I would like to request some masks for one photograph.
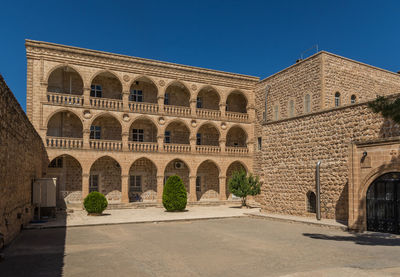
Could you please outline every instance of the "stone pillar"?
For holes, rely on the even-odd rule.
[[[189,176],[189,191],[190,195],[189,202],[195,202],[197,201],[196,184],[196,176]]]
[[[91,88],[89,87],[84,87],[83,94],[83,99],[84,101],[83,106],[87,108],[91,107],[90,106],[90,96]]]
[[[219,109],[221,114],[221,118],[225,118],[226,114],[226,103],[220,103],[219,105]]]
[[[129,132],[123,132],[122,135],[122,150],[125,151],[129,151],[128,143],[129,141]]]
[[[159,112],[160,114],[164,114],[164,96],[159,96],[157,97]]]
[[[219,199],[222,201],[227,200],[226,197],[226,176],[219,176]]]
[[[82,174],[82,204],[84,199],[89,193],[89,182],[90,174],[85,172],[85,173]]]
[[[248,140],[247,147],[249,151],[249,154],[252,154],[254,151],[254,140],[250,140],[249,142]]]
[[[196,116],[196,108],[197,100],[196,98],[192,99],[194,98],[190,99],[190,100],[191,116],[195,118]]]
[[[189,139],[190,140],[191,152],[192,153],[196,153],[196,136],[193,137],[192,135]]]
[[[83,132],[83,149],[90,149],[90,142],[89,144],[90,136],[90,129],[84,129]]]
[[[221,148],[221,153],[225,153],[226,143],[226,142],[225,138],[223,138],[219,140],[220,150]]]
[[[252,122],[254,122],[256,116],[255,115],[255,108],[253,104],[249,104],[251,105],[247,105],[246,109],[249,116],[249,120]]]
[[[158,152],[164,152],[164,147],[163,149],[164,143],[164,134],[160,134],[157,136]]]
[[[122,175],[121,178],[121,203],[129,203],[129,175]]]
[[[164,176],[157,176],[157,203],[162,203],[162,199],[164,183]]]
[[[123,111],[125,112],[129,112],[130,108],[129,110],[129,98],[130,92],[128,91],[129,92],[125,92],[127,91],[123,92],[122,96],[123,106]]]

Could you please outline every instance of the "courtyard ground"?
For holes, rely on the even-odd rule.
[[[0,276],[144,276],[316,276],[400,276],[400,236],[373,233],[359,234],[351,234],[340,230],[298,223],[281,222],[273,220],[242,217],[195,221],[112,225],[32,230],[24,230],[21,234],[6,251],[6,259],[0,263]]]

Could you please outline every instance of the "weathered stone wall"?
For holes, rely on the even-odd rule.
[[[113,116],[107,115],[103,116],[101,116],[93,121],[92,126],[100,126],[101,128],[101,139],[106,140],[121,140],[122,138],[122,129],[120,124],[117,119],[116,120]]]
[[[118,99],[122,99],[122,85],[120,81],[115,77],[111,77],[105,76],[103,74],[99,74],[101,75],[96,76],[92,82],[92,85],[101,85],[102,87],[102,97],[105,98]]]
[[[67,111],[57,113],[52,116],[47,125],[47,135],[50,136],[67,137],[82,138],[83,134],[82,135],[83,128],[82,124],[79,118],[74,114]]]
[[[201,178],[201,182],[200,191],[196,192],[198,200],[218,200],[219,194],[219,171],[215,163],[210,161],[204,161],[199,167],[197,171],[197,176]]]
[[[264,182],[261,195],[258,199],[261,203],[263,211],[277,213],[299,215],[307,215],[306,206],[306,192],[315,190],[315,169],[317,161],[322,161],[321,170],[321,209],[323,218],[334,218],[340,220],[348,220],[348,183],[349,149],[351,141],[375,139],[381,137],[394,136],[399,134],[398,130],[387,127],[385,122],[379,115],[373,114],[365,103],[323,111],[275,122],[268,123],[263,126],[263,148],[261,160],[261,168]]]
[[[220,97],[216,91],[210,88],[204,88],[198,93],[197,97],[201,99],[202,103],[202,108],[205,109],[219,110]]]
[[[134,90],[141,90],[142,92],[143,98],[143,102],[150,103],[157,103],[157,97],[158,91],[157,93],[157,88],[153,83],[145,81],[138,80],[131,85],[130,92],[132,92]]]
[[[143,135],[144,139],[144,142],[157,142],[157,129],[153,122],[148,119],[139,119],[132,123],[129,133],[129,140],[133,140],[133,129],[142,129],[144,133]]]
[[[141,158],[133,163],[130,169],[129,174],[130,178],[133,176],[141,176],[142,180],[142,190],[139,192],[129,190],[129,196],[132,201],[137,201],[138,197],[136,196],[140,196],[141,200],[145,202],[150,201],[157,201],[157,169],[153,163],[149,159]]]
[[[61,67],[52,73],[49,78],[47,90],[49,92],[62,93],[78,95],[83,95],[83,82],[81,78],[78,73],[66,67]]]
[[[4,234],[6,243],[10,242],[18,233],[23,225],[27,223],[32,219],[33,213],[31,198],[32,193],[31,188],[33,180],[42,177],[46,170],[48,162],[47,155],[41,139],[28,119],[12,93],[7,86],[2,76],[0,74],[0,233]]]
[[[168,94],[169,100],[169,105],[180,106],[185,106],[189,107],[190,95],[189,91],[186,88],[180,87],[176,85],[170,85],[166,90],[166,94]]]

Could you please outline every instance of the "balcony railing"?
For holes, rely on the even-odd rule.
[[[89,141],[89,145],[91,149],[107,151],[121,151],[122,149],[122,143],[121,141],[109,140],[104,140],[90,139]]]
[[[190,107],[182,106],[165,105],[164,108],[164,112],[168,114],[176,115],[181,116],[188,116],[191,114],[191,110]]]
[[[60,148],[75,149],[79,149],[83,147],[83,138],[79,138],[57,137],[47,136],[46,139],[46,146],[52,148]]]
[[[221,152],[221,148],[219,146],[203,145],[197,145],[196,148],[196,152],[200,153],[215,154],[219,153]]]
[[[247,113],[242,113],[236,112],[226,111],[226,116],[228,120],[239,121],[247,121],[249,117]]]
[[[47,95],[47,101],[52,104],[65,105],[73,105],[82,106],[84,101],[83,96],[81,95],[64,94],[58,93],[54,93],[48,92]]]
[[[215,119],[219,119],[221,116],[221,112],[218,110],[201,109],[197,109],[196,111],[196,115],[199,117],[206,118]]]
[[[129,142],[128,145],[130,151],[139,152],[157,152],[158,150],[158,144],[155,142]]]
[[[165,152],[190,152],[191,150],[191,146],[187,144],[164,144],[163,147]]]
[[[129,102],[129,110],[132,112],[142,113],[146,113],[157,114],[159,110],[158,105],[159,104],[151,103],[132,102]]]
[[[239,147],[233,146],[235,147],[229,146],[228,145],[225,149],[225,152],[229,154],[234,154],[245,155],[249,153],[249,151],[247,147]]]
[[[123,101],[118,99],[100,98],[95,97],[91,97],[90,100],[90,106],[93,107],[101,109],[108,109],[122,111],[123,109]]]

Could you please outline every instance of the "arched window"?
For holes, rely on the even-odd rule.
[[[304,109],[305,113],[307,113],[311,112],[311,98],[309,94],[307,94],[305,95],[304,104]]]
[[[355,104],[356,102],[356,95],[352,94],[354,95],[351,95],[351,104]]]
[[[279,118],[279,107],[280,106],[276,105],[274,107],[274,120],[278,120]]]
[[[340,99],[340,94],[341,93],[337,92],[335,94],[335,107],[339,107],[341,103],[339,102],[341,102]]]
[[[293,117],[294,115],[294,100],[290,100],[289,103],[289,117]]]
[[[307,212],[312,213],[316,213],[316,196],[314,192],[310,191],[308,191],[306,197],[307,195]]]

